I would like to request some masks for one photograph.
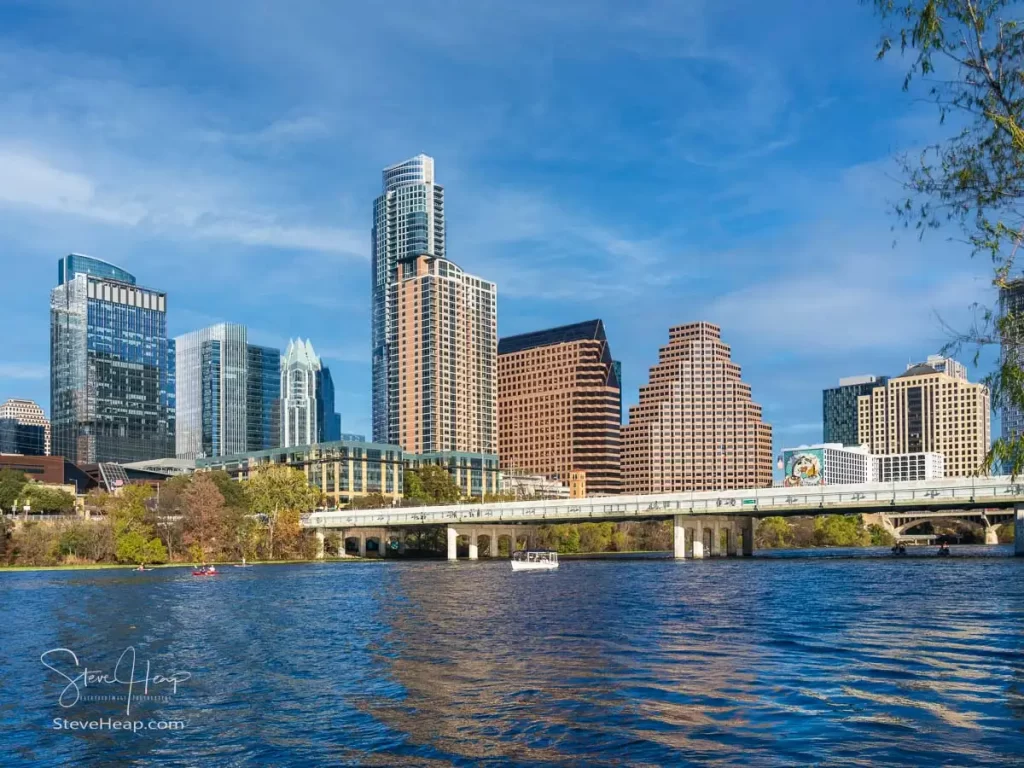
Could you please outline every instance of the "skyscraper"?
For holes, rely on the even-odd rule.
[[[858,404],[859,442],[876,455],[935,453],[943,454],[946,477],[971,476],[982,466],[989,448],[991,434],[989,393],[987,387],[944,372],[929,364],[919,364],[887,382],[884,386],[876,386],[869,395],[860,396]]]
[[[498,399],[500,456],[502,469],[557,477],[567,487],[572,479],[578,484],[585,483],[585,495],[607,495],[621,492],[620,440],[621,418],[621,384],[618,377],[619,366],[612,358],[602,320],[591,321],[503,338],[498,344]]]
[[[869,393],[877,386],[884,385],[888,378],[883,376],[865,375],[841,378],[838,387],[823,390],[823,442],[827,444],[838,443],[844,446],[858,446],[858,397]]]
[[[333,380],[329,370],[316,354],[310,341],[298,339],[290,343],[281,361],[281,446],[286,447],[310,445],[340,438],[340,418],[335,412]]]
[[[1016,366],[1024,366],[1024,359],[1019,344],[1024,326],[1024,279],[1015,279],[999,289],[999,320],[1003,327],[1001,333],[1001,358]],[[1001,411],[1001,436],[1005,441],[1015,438],[1024,432],[1024,412],[1019,407],[1003,401]]]
[[[389,374],[398,384],[390,402],[393,415],[389,441],[412,453],[457,452],[497,454],[497,332],[495,284],[468,274],[448,260],[422,255],[414,261],[399,262],[394,293],[395,336]]]
[[[12,420],[17,426],[39,428],[42,435],[42,447],[39,453],[32,451],[32,455],[50,455],[51,449],[51,425],[40,406],[32,400],[16,399],[9,399],[0,406],[0,420]],[[32,444],[32,448],[36,448],[35,429],[23,431],[19,442],[28,438]],[[6,450],[0,447],[0,452],[21,453],[29,454],[24,450]]]
[[[671,327],[668,345],[660,349],[659,363],[651,368],[649,383],[640,389],[639,403],[629,409],[629,424],[622,427],[622,456],[624,492],[636,494],[765,487],[772,485],[772,428],[762,420],[761,407],[752,401],[750,385],[742,381],[740,366],[732,361],[729,345],[722,343],[720,329],[711,323],[701,322]]]
[[[395,442],[399,427],[397,402],[399,383],[394,357],[397,331],[396,322],[395,292],[399,262],[411,263],[421,256],[426,255],[441,259],[445,258],[444,189],[434,181],[434,159],[422,154],[384,169],[382,194],[375,199],[371,259],[372,283],[372,399],[373,439],[378,442]]]
[[[177,337],[175,341],[177,365],[177,404],[176,453],[179,458],[210,458],[278,447],[280,437],[280,350],[248,344],[246,326],[222,323]]]
[[[166,293],[137,286],[134,276],[108,262],[73,253],[60,260],[58,268],[59,284],[51,291],[51,395],[52,453],[78,463],[139,461],[170,456],[174,450],[174,349],[166,330]]]

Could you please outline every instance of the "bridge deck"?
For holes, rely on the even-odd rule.
[[[1024,485],[1007,476],[975,478],[949,478],[931,481],[791,488],[769,488],[734,491],[681,493],[643,496],[615,496],[531,502],[513,502],[376,510],[319,510],[303,517],[303,526],[314,528],[405,527],[451,524],[527,523],[527,524],[662,519],[679,515],[717,515],[757,517],[855,513],[883,513],[907,516],[916,512],[936,512],[947,510],[1007,509],[1024,504]]]

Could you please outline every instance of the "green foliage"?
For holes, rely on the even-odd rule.
[[[863,546],[870,542],[871,538],[864,529],[861,516],[856,515],[829,515],[816,517],[814,523],[814,533],[815,543],[820,546],[828,546],[851,547]]]
[[[21,494],[23,488],[27,483],[27,479],[24,473],[9,469],[2,469],[0,472],[0,509],[5,513],[11,511],[12,506]]]
[[[227,508],[240,509],[247,509],[248,505],[245,489],[241,483],[235,480],[226,472],[222,470],[215,470],[204,474],[208,476],[213,482],[223,498],[223,506]]]
[[[873,546],[883,546],[892,547],[896,542],[896,537],[882,526],[877,524],[870,524],[867,529],[870,537],[870,544]]]
[[[168,556],[164,544],[154,535],[153,528],[147,521],[149,511],[147,505],[153,494],[152,489],[147,486],[137,485],[129,485],[121,489],[119,495],[106,497],[103,505],[111,521],[114,537],[115,557],[119,562],[136,563],[154,563],[165,562]]]
[[[34,512],[38,512],[68,514],[73,512],[75,507],[75,496],[61,488],[54,488],[36,484],[29,484],[24,487],[21,496],[22,503],[28,503]]]
[[[792,545],[794,536],[790,523],[782,517],[774,516],[764,518],[758,522],[755,534],[755,546],[759,549],[785,548]]]
[[[361,496],[357,496],[351,499],[346,508],[351,509],[381,509],[391,507],[391,501],[378,491]]]
[[[59,552],[58,547],[58,541],[53,526],[35,521],[31,521],[24,524],[14,535],[15,553],[19,564],[39,566],[51,566],[56,564]]]
[[[1007,523],[1000,526],[997,531],[998,539],[1000,543],[1013,543],[1015,540],[1015,527],[1014,523]]]
[[[995,287],[1004,288],[1021,274],[1014,263],[1024,235],[1024,42],[1018,6],[1010,0],[871,0],[886,26],[877,56],[884,57],[898,40],[899,50],[911,60],[903,88],[909,91],[917,79],[927,79],[926,97],[936,105],[939,122],[955,117],[959,130],[948,139],[925,149],[918,157],[902,157],[907,197],[898,203],[895,212],[904,226],[916,228],[922,236],[928,229],[951,225],[959,230],[975,251],[993,259]],[[1003,354],[997,370],[985,379],[992,392],[992,406],[1024,406],[1024,312],[1011,309],[1003,315],[993,308],[978,308],[976,324],[946,345],[949,352],[966,345],[974,347],[976,364],[983,347],[1002,343]],[[996,464],[1016,475],[1024,469],[1024,434],[996,441],[979,471],[990,471]]]
[[[404,474],[404,495],[410,502],[431,505],[448,505],[457,503],[462,495],[461,489],[445,468],[435,465],[425,465],[416,470],[406,470]]]
[[[300,515],[315,508],[320,499],[320,492],[310,486],[304,472],[282,465],[275,465],[261,469],[243,483],[250,513],[264,515],[266,522],[266,551],[269,558],[273,559],[280,553],[288,551],[299,543],[300,527]]]

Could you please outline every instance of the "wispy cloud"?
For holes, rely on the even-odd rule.
[[[48,379],[49,375],[49,367],[43,364],[29,363],[0,362],[0,379],[31,380],[41,380]]]

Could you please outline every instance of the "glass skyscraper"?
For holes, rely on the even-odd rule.
[[[889,377],[868,375],[841,378],[838,387],[823,390],[823,443],[838,443],[844,446],[859,446],[858,431],[858,398],[863,395],[870,395],[875,387],[885,386]]]
[[[1022,335],[1019,329],[1024,328],[1024,279],[1019,279],[1010,282],[999,290],[999,316],[1001,321],[1009,326],[1010,335],[1019,339]],[[1010,440],[1024,432],[1024,411],[1010,403],[1006,403],[1004,398],[1001,410],[1001,439]],[[1004,331],[1001,343],[1001,355],[1004,361],[1009,360],[1018,366],[1024,365],[1020,349],[1009,342]]]
[[[399,263],[413,264],[419,256],[426,255],[445,259],[444,189],[434,181],[434,159],[422,154],[384,169],[382,194],[374,201],[371,262],[372,282],[372,401],[373,436],[374,441],[394,444],[398,442],[399,425],[398,404],[398,368],[393,364],[397,336],[397,272]]]
[[[172,456],[174,449],[174,343],[167,338],[165,293],[137,286],[134,276],[107,262],[73,253],[58,262],[58,285],[51,292],[51,403],[52,453],[77,463],[130,462]]]
[[[269,449],[279,446],[280,428],[280,350],[248,344],[246,326],[222,323],[177,337],[175,344],[177,376],[177,418],[175,452],[180,459],[208,458]]]
[[[290,343],[281,361],[281,447],[305,446],[340,439],[340,417],[335,411],[333,380],[329,370],[316,354],[310,341],[298,339]]]

